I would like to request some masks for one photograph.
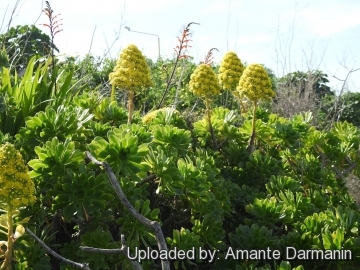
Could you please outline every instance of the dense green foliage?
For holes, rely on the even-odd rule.
[[[305,95],[307,87],[312,87],[317,96],[322,97],[326,95],[334,95],[329,86],[326,85],[329,81],[326,74],[318,70],[314,70],[316,71],[302,72],[299,71],[290,73],[284,77],[279,80],[279,82],[288,86],[289,87],[295,87],[299,89],[299,96]]]
[[[42,32],[40,29],[33,25],[29,26],[25,25],[23,26],[19,25],[15,27],[11,27],[5,34],[0,35],[0,42],[1,48],[6,48],[7,54],[10,61],[17,70],[25,68],[30,57],[34,56],[41,57],[49,55],[50,51],[52,47],[50,37]],[[54,45],[54,49],[58,51],[58,48]]]
[[[359,115],[360,107],[360,92],[347,92],[340,96],[327,96],[323,101],[323,107],[324,113],[328,114],[330,118],[334,118],[341,121],[346,121],[360,128],[360,113]]]

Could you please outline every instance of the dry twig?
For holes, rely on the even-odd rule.
[[[87,158],[91,160],[95,164],[103,167],[106,172],[111,183],[113,188],[114,188],[115,192],[122,203],[135,218],[140,222],[154,231],[156,239],[158,244],[159,250],[168,250],[167,245],[160,225],[157,221],[152,221],[141,215],[131,204],[126,197],[116,177],[109,164],[105,162],[101,162],[96,159],[88,152],[86,152]],[[170,270],[170,264],[168,260],[162,260],[161,262],[163,270]]]
[[[55,252],[50,248],[40,239],[30,230],[27,228],[25,228],[26,232],[36,240],[45,250],[53,256],[62,261],[74,267],[81,269],[90,270],[88,264],[83,264],[72,261],[65,258]]]

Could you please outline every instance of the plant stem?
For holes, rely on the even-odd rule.
[[[3,270],[9,270],[11,269],[11,265],[13,249],[13,217],[12,219],[13,212],[11,207],[7,213],[7,223],[8,227],[7,244],[7,248],[4,261],[0,269]]]
[[[181,66],[181,73],[178,81],[176,90],[175,94],[175,98],[173,107],[175,110],[178,102],[179,91],[181,86],[182,79],[184,74],[185,69],[185,65],[187,61],[184,58]]]
[[[199,23],[192,22],[187,25],[183,31],[181,39],[179,38],[178,37],[179,44],[177,47],[177,51],[175,48],[176,53],[176,57],[174,66],[171,73],[170,78],[168,79],[166,87],[162,95],[161,99],[159,103],[156,107],[156,109],[160,109],[163,105],[164,100],[166,95],[170,88],[172,80],[174,76],[178,63],[181,58],[185,58],[185,60],[188,56],[184,54],[189,46],[189,45],[186,44],[191,40],[189,38],[191,35],[189,27],[193,24],[197,24]]]
[[[134,106],[133,102],[134,96],[134,92],[130,91],[129,90],[128,103],[128,124],[130,124],[132,119],[132,114]]]
[[[177,67],[179,59],[180,59],[180,55],[181,51],[180,50],[176,58],[174,66],[171,73],[170,77],[167,82],[167,84],[160,101],[156,108],[156,109],[160,109],[163,105],[164,99],[169,89]]]
[[[112,85],[111,98],[110,96],[111,100],[111,101],[115,101],[115,87],[116,86]]]
[[[241,106],[241,112],[244,113],[246,112],[246,109],[244,105],[242,100],[239,98],[240,108]]]
[[[52,33],[51,46],[52,44],[51,53],[51,58],[52,62],[51,60],[52,68],[52,72],[54,75],[56,71],[55,68],[55,64],[54,47],[54,37]],[[56,98],[57,95],[57,85],[56,74],[54,77],[54,92]]]
[[[256,132],[255,128],[256,122],[256,112],[257,108],[257,104],[256,100],[253,104],[254,106],[253,111],[252,128],[252,133],[250,141],[248,148],[248,152],[251,153],[253,152],[253,148],[256,134],[255,132]]]
[[[206,97],[205,103],[206,107],[206,111],[209,127],[209,129],[213,143],[213,149],[215,150],[219,149],[217,147],[217,144],[214,132],[211,121],[211,111],[210,102]]]
[[[224,107],[227,108],[229,93],[229,91],[226,91],[226,94]]]

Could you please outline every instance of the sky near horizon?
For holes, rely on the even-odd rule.
[[[158,56],[158,36],[160,41],[160,53],[163,58],[172,58],[174,54],[173,48],[177,45],[177,39],[186,25],[192,21],[200,24],[191,26],[192,39],[188,53],[196,63],[203,60],[210,48],[218,48],[214,53],[214,62],[219,64],[226,51],[235,51],[241,60],[248,63],[261,63],[272,69],[278,77],[294,71],[321,70],[329,76],[331,87],[338,92],[342,86],[341,79],[345,79],[350,70],[360,69],[360,0],[314,0],[310,1],[280,0],[130,0],[75,1],[71,0],[49,0],[50,4],[55,14],[60,14],[63,31],[56,35],[54,41],[61,54],[83,56],[90,51],[91,54],[102,56],[110,49],[109,56],[117,58],[121,49],[129,44],[135,44],[146,57],[156,60]],[[33,24],[49,35],[48,29],[39,24],[48,22],[42,10],[45,6],[45,0],[21,0],[14,14],[11,26]],[[6,32],[16,0],[0,0],[1,33]],[[350,91],[360,91],[360,70],[350,74],[348,87]],[[149,35],[133,32],[135,31],[153,34]],[[129,27],[132,31],[125,30],[125,26]]]

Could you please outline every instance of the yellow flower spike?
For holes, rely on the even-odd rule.
[[[202,98],[207,99],[211,98],[212,96],[220,94],[220,86],[218,83],[215,72],[211,69],[211,67],[205,64],[201,64],[196,68],[191,76],[190,83],[189,82],[190,91],[191,91],[196,95]]]
[[[113,72],[109,74],[109,79],[112,86],[111,100],[114,101],[115,99],[115,89],[116,87],[129,93],[128,108],[129,114],[128,123],[132,122],[131,121],[133,108],[133,102],[134,94],[144,88],[152,86],[150,74],[150,70],[147,64],[146,59],[135,45],[131,44],[123,49],[117,62]]]
[[[32,204],[36,201],[36,197],[34,196],[35,190],[35,186],[28,173],[28,169],[24,162],[20,153],[12,144],[6,143],[0,147],[0,207],[6,211],[11,210],[13,214],[17,214],[16,209]]]
[[[236,89],[237,91],[241,91],[246,97],[254,103],[261,99],[269,100],[275,96],[275,92],[271,89],[271,81],[265,69],[262,65],[258,64],[249,64],[244,71],[240,79],[239,84]]]
[[[224,89],[229,90],[233,90],[235,89],[244,70],[244,66],[239,58],[235,52],[227,52],[223,58],[220,64],[219,72],[218,77],[220,83]]]
[[[0,269],[8,269],[13,259],[13,241],[17,238],[24,234],[25,230],[20,224],[17,228],[14,234],[13,229],[13,218],[19,214],[19,208],[33,204],[36,200],[35,194],[35,186],[28,173],[28,169],[24,162],[22,157],[19,151],[15,149],[14,145],[7,143],[0,147],[0,208],[7,214],[0,215],[2,227],[7,228],[7,241],[0,243],[0,246],[4,244],[7,246],[7,250],[4,255],[5,257],[0,267]],[[6,222],[6,226],[2,226],[4,221]]]

